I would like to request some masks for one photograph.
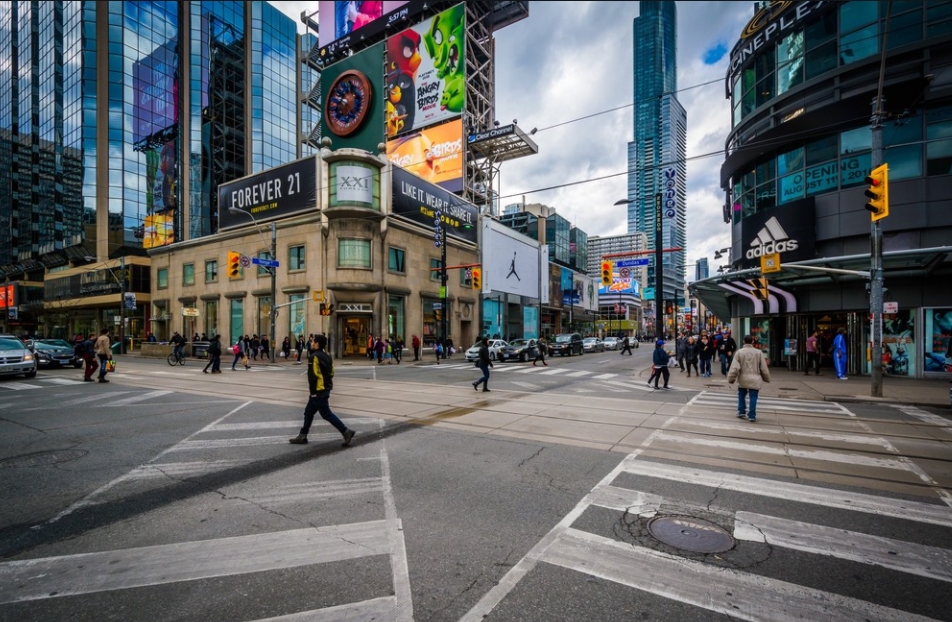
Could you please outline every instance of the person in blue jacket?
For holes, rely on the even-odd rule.
[[[838,379],[843,380],[847,380],[846,374],[847,362],[846,328],[840,327],[834,340],[833,347],[833,356],[835,368]]]
[[[654,383],[653,388],[658,389],[658,383],[662,376],[664,380],[663,390],[670,390],[669,384],[670,374],[668,368],[670,357],[664,349],[665,342],[659,339],[656,343],[656,348],[653,354],[653,362],[656,372],[654,376]]]

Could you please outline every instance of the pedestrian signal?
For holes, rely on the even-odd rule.
[[[481,290],[481,268],[473,268],[471,275],[471,285],[472,289],[477,290]]]
[[[871,212],[871,221],[877,221],[889,215],[888,188],[888,164],[883,164],[872,170],[865,180],[869,187],[864,193],[869,200],[865,205],[865,208]]]
[[[761,301],[765,301],[769,300],[769,285],[767,277],[760,277],[749,280],[753,288],[752,292],[756,299]]]
[[[613,262],[609,261],[601,261],[601,284],[605,286],[611,286],[613,283],[613,268],[614,270]]]
[[[669,315],[673,315],[674,311],[674,306],[672,302],[668,301],[664,301],[665,314]]]
[[[241,258],[241,254],[237,252],[228,252],[228,266],[227,270],[229,278],[241,278],[241,267],[240,262]]]
[[[320,314],[323,316],[329,316],[333,314],[334,305],[325,303],[320,304]]]

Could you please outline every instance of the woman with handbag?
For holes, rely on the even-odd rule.
[[[107,361],[112,361],[111,344],[108,333],[109,329],[103,328],[95,343],[95,352],[100,361],[99,379],[99,383],[108,383],[106,376],[107,372],[112,370],[107,370]]]

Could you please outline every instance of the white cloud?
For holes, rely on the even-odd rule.
[[[632,140],[633,60],[632,21],[638,14],[638,2],[529,2],[530,17],[496,32],[496,115],[503,125],[517,118],[522,129],[539,128],[535,138],[540,154],[503,163],[498,187],[505,203],[538,202],[547,204],[592,236],[626,233],[626,206],[612,205],[627,196],[627,143]],[[725,141],[731,126],[729,101],[725,97],[726,55],[713,65],[703,63],[707,52],[719,45],[731,49],[753,12],[753,3],[746,1],[678,3],[678,97],[688,114],[688,262],[707,256],[715,272],[714,251],[730,245],[730,227],[721,219],[725,195],[719,184]],[[302,11],[316,11],[317,2],[272,2],[298,22]],[[575,182],[581,183],[552,190],[547,189]],[[614,113],[596,114],[618,108]]]

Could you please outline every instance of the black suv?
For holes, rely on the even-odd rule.
[[[574,354],[583,355],[583,340],[580,334],[576,333],[566,333],[557,335],[549,344],[549,355],[554,356],[555,354],[572,356]]]

